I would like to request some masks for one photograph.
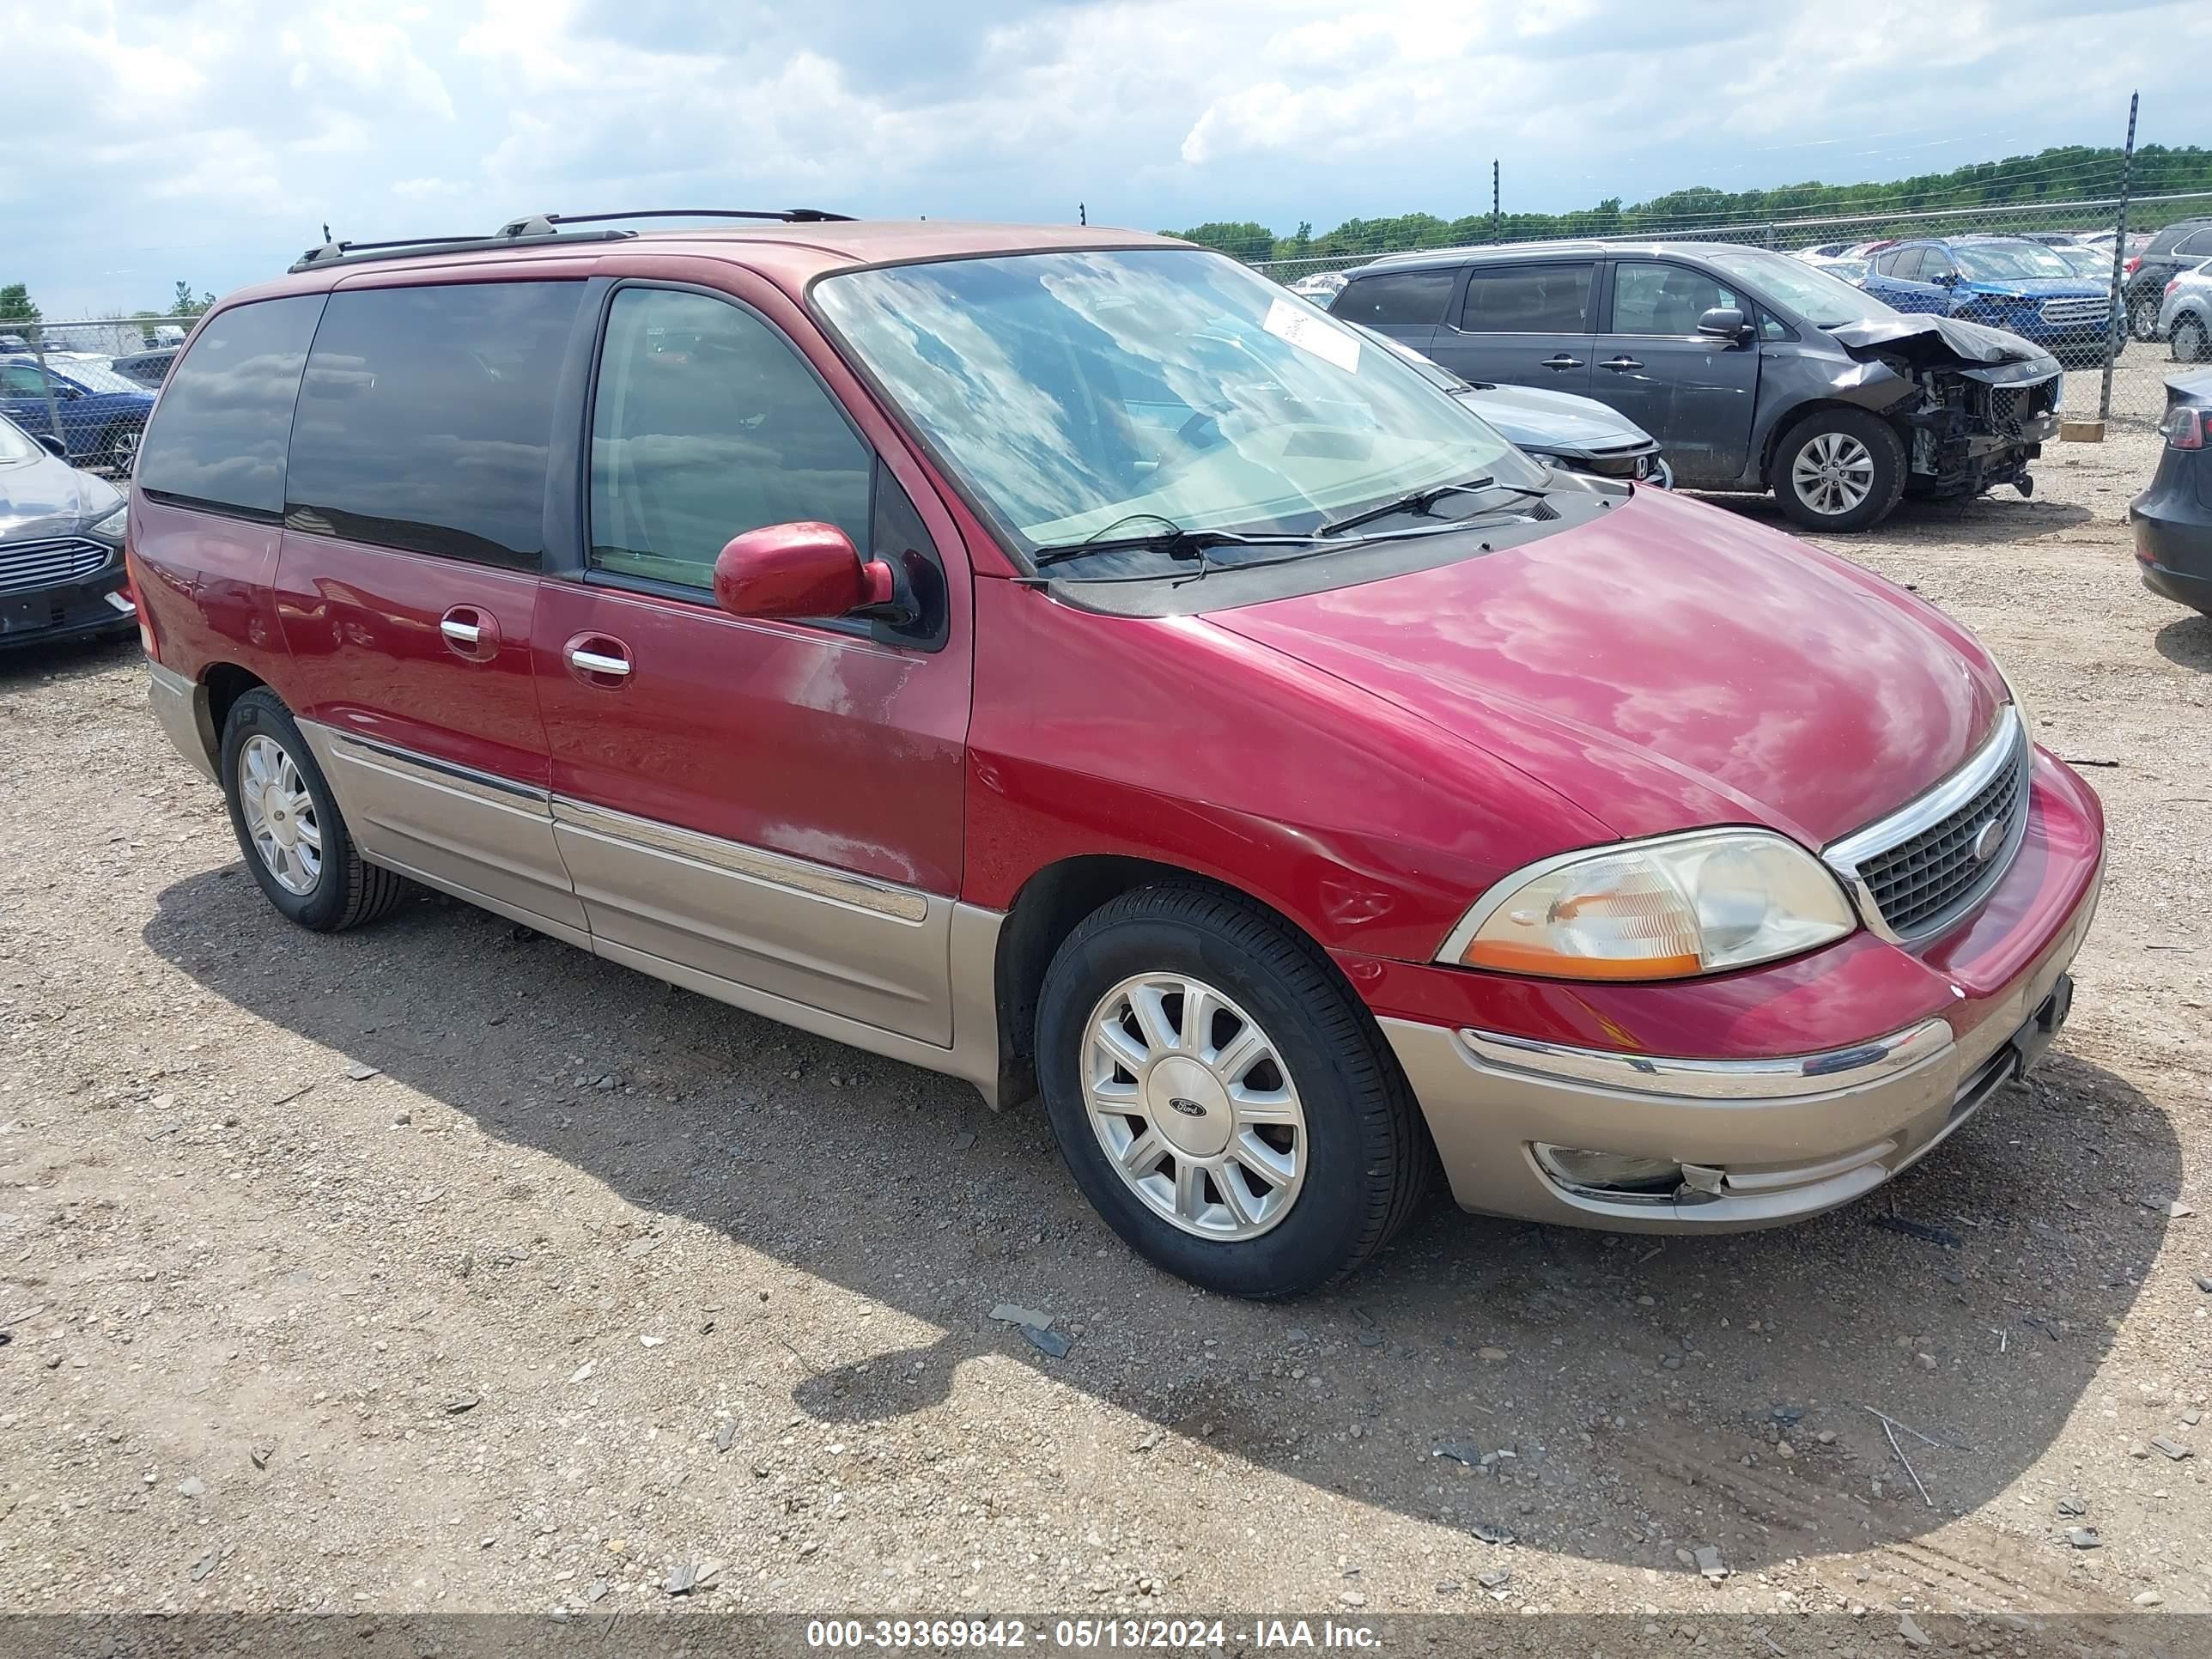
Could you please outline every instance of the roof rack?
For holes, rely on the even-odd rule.
[[[672,209],[580,215],[538,214],[512,220],[490,236],[428,236],[384,241],[330,240],[303,253],[289,269],[293,274],[335,264],[395,259],[442,252],[488,252],[546,243],[624,240],[636,235],[635,230],[605,229],[562,234],[559,227],[649,218],[750,219],[793,223],[847,222],[852,216],[817,209],[796,208],[774,210],[748,210]]]

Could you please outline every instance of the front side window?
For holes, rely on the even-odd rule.
[[[1199,250],[1149,249],[1022,254],[852,271],[823,278],[813,289],[819,310],[1024,554],[1103,535],[1118,526],[1305,533],[1329,518],[1434,485],[1486,477],[1534,486],[1541,475],[1475,416],[1430,386],[1410,366],[1228,258]]]
[[[1920,280],[1923,276],[1927,251],[1917,246],[1899,251],[1894,258],[1890,274],[1900,280]]]
[[[283,508],[287,452],[303,369],[325,299],[318,294],[238,305],[210,319],[174,370],[143,441],[137,480],[149,494],[184,503],[275,520]]]
[[[1576,333],[1589,331],[1589,307],[1595,266],[1585,264],[1478,267],[1471,270],[1458,324],[1461,331],[1474,333]]]
[[[860,550],[870,546],[872,455],[796,349],[773,325],[733,304],[695,293],[640,289],[617,291],[610,313],[592,411],[590,469],[591,565],[618,574],[710,589],[715,557],[726,541],[744,531],[799,520],[822,520],[842,527]]]
[[[2008,281],[2071,278],[2075,274],[2071,266],[2055,250],[2037,243],[2024,241],[2014,243],[1976,245],[1958,249],[1958,267],[1972,279],[1984,281]]]
[[[1612,331],[1617,334],[1651,336],[1695,336],[1699,319],[1707,310],[1732,307],[1749,316],[1753,309],[1739,295],[1711,276],[1683,266],[1646,261],[1632,261],[1615,264]]]
[[[0,364],[0,394],[10,398],[43,398],[46,394],[47,381],[35,365],[22,363]],[[57,395],[61,395],[63,388],[57,382]]]
[[[537,282],[362,289],[331,295],[307,362],[289,460],[285,514],[287,527],[473,562],[535,568],[543,559],[544,503],[556,384],[585,285],[581,283]]]
[[[1442,321],[1456,276],[1455,271],[1447,269],[1386,273],[1361,277],[1349,283],[1329,307],[1332,314],[1365,326],[1435,325]]]

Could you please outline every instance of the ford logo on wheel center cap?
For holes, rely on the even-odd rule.
[[[1979,862],[1986,862],[1995,856],[2004,837],[2004,830],[2002,821],[1992,819],[1983,825],[1972,843],[1972,856]]]
[[[1182,1097],[1175,1097],[1170,1098],[1168,1103],[1172,1109],[1188,1117],[1204,1117],[1206,1114],[1206,1108],[1201,1103]]]

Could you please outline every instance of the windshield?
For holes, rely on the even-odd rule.
[[[148,388],[117,373],[103,361],[58,353],[50,355],[48,359],[53,372],[94,392],[126,392],[144,394]]]
[[[1962,271],[1974,281],[2010,281],[2046,279],[2071,279],[2075,274],[2056,252],[2044,245],[2023,241],[1996,244],[1954,245],[1954,256]]]
[[[0,416],[0,465],[13,464],[39,458],[46,453],[10,421]]]
[[[1830,273],[1800,260],[1758,249],[1729,244],[1698,249],[1698,255],[1707,263],[1743,280],[1748,285],[1796,312],[1813,326],[1824,328],[1892,313],[1892,308],[1872,295]]]
[[[1365,507],[1438,485],[1492,476],[1501,484],[1536,485],[1544,475],[1478,417],[1427,384],[1413,368],[1229,259],[1201,250],[1158,249],[1023,254],[855,271],[825,278],[814,290],[820,308],[1026,554],[1099,536],[1133,519],[1166,520],[1182,530],[1302,533]]]

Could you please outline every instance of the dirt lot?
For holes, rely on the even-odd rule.
[[[2034,496],[1916,510],[1840,547],[1963,617],[2005,660],[2051,747],[2081,763],[2111,816],[2109,877],[2069,1027],[2049,1060],[1886,1195],[1792,1231],[1666,1244],[1472,1218],[1438,1203],[1379,1265],[1339,1293],[1273,1308],[1207,1298],[1141,1266],[1077,1198],[1035,1110],[992,1116],[964,1087],[740,1015],[432,896],[365,933],[327,939],[289,928],[246,878],[216,795],[170,753],[151,722],[135,647],[0,660],[0,1609],[372,1610],[664,1607],[672,1569],[714,1565],[692,1603],[758,1609],[1838,1611],[1861,1605],[1894,1650],[1900,1609],[2212,1609],[2212,1357],[2208,1003],[2212,625],[2140,590],[2121,518],[2156,444],[2140,420],[2102,446],[2055,449]],[[1053,1359],[990,1312],[1006,1301],[1050,1312],[1073,1346]]]

